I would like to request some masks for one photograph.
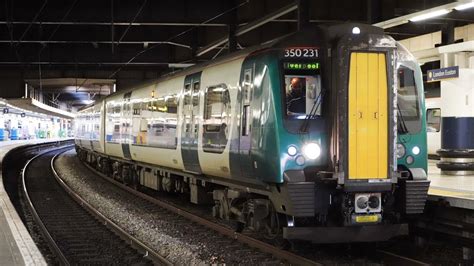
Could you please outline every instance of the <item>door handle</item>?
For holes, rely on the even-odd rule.
[[[374,118],[377,119],[379,118],[379,116],[378,112],[374,112]]]
[[[364,114],[360,111],[358,112],[359,114],[359,119],[362,119],[363,115]]]

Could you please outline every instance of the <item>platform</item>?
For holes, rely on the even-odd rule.
[[[468,176],[454,176],[441,174],[441,170],[436,165],[437,160],[429,160],[428,165],[428,177],[431,181],[429,192],[429,200],[444,200],[450,203],[450,206],[474,210],[474,175]]]
[[[46,262],[17,213],[8,196],[3,185],[2,174],[2,162],[5,155],[11,150],[17,147],[33,144],[52,142],[66,139],[36,139],[34,140],[27,140],[5,141],[0,141],[0,226],[0,265],[46,265]]]

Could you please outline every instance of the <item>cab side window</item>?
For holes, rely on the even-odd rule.
[[[203,129],[203,149],[205,152],[218,153],[222,153],[226,147],[229,137],[229,133],[231,105],[229,90],[225,84],[220,84],[214,86],[208,87],[205,94],[204,118]]]
[[[427,132],[438,132],[440,131],[441,115],[441,109],[439,108],[434,108],[430,109],[427,109],[426,113],[427,123]]]

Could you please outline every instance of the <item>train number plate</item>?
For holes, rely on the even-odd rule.
[[[378,216],[376,215],[366,215],[362,216],[357,216],[356,218],[356,222],[359,223],[366,223],[377,222],[378,220]]]

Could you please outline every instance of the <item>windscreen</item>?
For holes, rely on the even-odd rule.
[[[415,79],[415,70],[403,65],[400,65],[397,70],[398,86],[397,108],[398,118],[398,129],[400,133],[414,133],[418,132],[421,128],[421,113],[419,94]]]
[[[409,120],[417,120],[419,117],[419,108],[417,92],[415,82],[414,75],[414,71],[406,67],[402,66],[398,70],[399,83],[398,92],[398,103],[399,107],[404,119]]]
[[[318,62],[283,62],[284,78],[284,83],[285,107],[286,117],[290,119],[297,119],[314,118],[321,115],[322,100],[321,93],[321,82],[320,67]]]

